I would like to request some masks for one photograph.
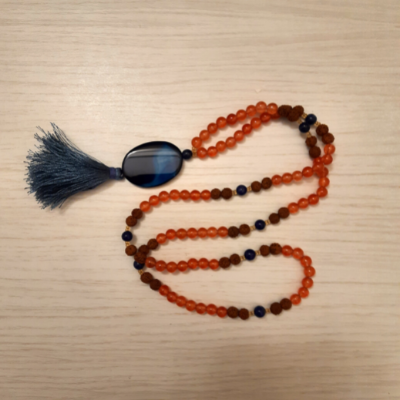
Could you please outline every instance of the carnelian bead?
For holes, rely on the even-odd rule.
[[[291,256],[293,252],[293,250],[291,246],[286,245],[282,247],[282,254],[287,257]]]
[[[140,202],[140,208],[143,212],[147,212],[151,210],[151,204],[149,202],[145,201],[144,200],[141,204]]]
[[[166,285],[162,285],[159,290],[159,293],[163,296],[167,296],[170,291],[169,287]]]
[[[318,204],[319,200],[319,199],[318,195],[314,194],[312,194],[308,196],[308,202],[310,205],[314,205]]]
[[[168,229],[170,230],[167,230],[166,235],[169,240],[172,240],[176,238],[176,231],[172,229]]]
[[[319,184],[321,187],[325,187],[329,186],[330,181],[329,178],[325,177],[319,179]]]
[[[226,140],[226,145],[228,148],[232,148],[235,147],[236,143],[236,139],[235,141],[234,137],[228,137]]]
[[[209,263],[207,259],[205,258],[201,258],[198,263],[200,268],[203,269],[207,269],[209,265]]]
[[[199,314],[204,314],[206,312],[206,308],[205,304],[201,303],[198,303],[196,306],[196,312]]]
[[[185,307],[187,302],[186,298],[183,296],[178,296],[176,300],[176,304],[180,307]]]
[[[187,232],[187,236],[191,239],[193,239],[197,237],[198,233],[196,229],[194,228],[189,228]]]
[[[180,261],[178,264],[178,270],[181,272],[185,272],[188,268],[188,263],[184,261]]]
[[[163,260],[159,260],[158,262],[157,260],[155,267],[157,271],[162,272],[166,269],[167,265]]]
[[[190,198],[194,201],[198,201],[201,197],[201,195],[199,191],[197,190],[193,190],[190,194]]]
[[[208,125],[207,129],[210,134],[215,134],[217,132],[218,128],[218,126],[214,123],[212,123]]]
[[[146,267],[151,268],[155,267],[156,261],[153,257],[147,257],[145,263]]]
[[[178,201],[180,198],[180,193],[179,191],[174,189],[170,193],[170,198],[175,201]]]
[[[304,298],[308,297],[309,293],[308,289],[304,287],[302,287],[298,290],[298,295],[299,293],[300,297]]]
[[[193,270],[197,269],[198,267],[198,261],[196,259],[192,258],[190,260],[189,258],[188,264],[189,268]]]
[[[171,273],[174,273],[177,269],[177,264],[174,262],[169,262],[167,265],[167,271]]]
[[[317,164],[312,167],[313,171],[317,176],[322,177],[323,177],[324,173],[324,165],[322,164]]]
[[[225,151],[226,147],[226,145],[224,141],[218,141],[216,144],[217,151],[221,153]]]
[[[268,114],[272,116],[276,115],[278,110],[278,106],[274,103],[270,103],[269,105],[268,103],[267,109],[268,110],[266,110]]]
[[[334,154],[335,152],[335,146],[332,144],[328,144],[324,146],[324,153],[327,154]]]
[[[314,276],[315,274],[315,268],[311,266],[304,268],[304,272],[305,276],[310,277]]]
[[[293,305],[299,305],[301,302],[301,297],[299,295],[295,294],[291,296],[290,299]]]
[[[192,300],[190,300],[186,302],[186,309],[189,311],[193,311],[196,307],[196,303]]]
[[[261,101],[256,104],[256,111],[260,114],[266,111],[267,110],[267,106],[265,102]]]
[[[207,229],[205,228],[202,228],[198,229],[198,236],[201,238],[205,238],[207,235]]]
[[[252,131],[252,126],[249,124],[245,124],[242,126],[242,130],[245,135],[247,135],[251,133]]]
[[[176,233],[176,237],[177,235],[178,239],[181,239],[182,240],[186,238],[187,234],[186,230],[182,228],[180,229],[179,228],[177,232]]]
[[[304,198],[301,198],[298,202],[299,207],[302,209],[306,209],[308,206],[308,200]]]
[[[328,192],[326,188],[324,187],[319,187],[316,192],[319,197],[322,198],[327,196]]]
[[[188,200],[190,197],[190,192],[187,190],[182,190],[180,193],[180,198],[183,200]]]
[[[306,267],[311,266],[312,262],[312,259],[308,256],[303,256],[302,258],[301,256],[300,262],[303,267]]]
[[[252,116],[256,115],[257,111],[255,106],[251,105],[249,105],[246,110],[246,112],[249,118],[250,117],[254,117]]]
[[[228,236],[228,229],[225,227],[220,227],[217,232],[219,236],[223,238],[227,236]]]
[[[222,129],[223,128],[227,125],[227,121],[226,118],[223,117],[219,117],[216,122],[216,123],[218,127],[218,128]]]
[[[277,120],[281,118],[280,117],[279,113],[275,113],[277,114],[271,115],[271,119],[273,120]]]
[[[295,259],[299,260],[303,257],[304,253],[302,249],[298,248],[295,248],[293,251],[292,255]]]
[[[201,147],[202,145],[202,140],[198,137],[196,137],[192,139],[192,143],[191,141],[193,147],[197,149]]]
[[[256,129],[260,127],[261,125],[261,119],[259,118],[252,118],[251,121],[251,125],[253,129]]]
[[[288,206],[289,212],[292,214],[294,214],[298,212],[299,207],[297,203],[290,203]]]
[[[175,292],[169,292],[167,296],[167,300],[172,303],[175,303],[178,296]]]
[[[159,197],[162,202],[167,202],[169,199],[169,193],[165,191],[161,191],[163,192],[160,192]]]
[[[210,315],[215,315],[217,311],[217,307],[213,304],[209,304],[206,308],[206,312]]]
[[[226,308],[221,306],[222,307],[218,307],[217,311],[217,315],[221,318],[224,318],[227,314],[227,310]]]
[[[292,174],[288,173],[284,173],[286,174],[283,174],[282,179],[283,183],[288,184],[291,182],[292,182],[293,178]]]
[[[323,163],[326,165],[328,165],[332,163],[333,161],[333,159],[331,155],[329,154],[327,154],[323,156]]]
[[[314,159],[313,160],[313,165],[321,164],[321,165],[323,164],[323,160],[322,157],[318,157]]]
[[[219,261],[215,259],[211,259],[213,260],[210,260],[209,265],[210,269],[215,270],[217,270],[219,267]]]
[[[165,234],[161,233],[157,235],[156,239],[159,244],[164,244],[166,242],[167,238]]]
[[[198,158],[202,159],[206,158],[207,154],[207,150],[206,149],[202,147],[203,148],[201,148],[197,150],[197,154]]]
[[[216,237],[217,233],[217,229],[215,227],[211,227],[207,229],[207,233],[209,237],[214,238],[212,237]]]
[[[210,135],[210,133],[206,130],[204,130],[200,132],[199,136],[202,141],[205,141],[209,139]]]
[[[307,277],[303,279],[302,282],[303,287],[307,288],[311,288],[313,285],[313,280],[311,278]]]
[[[297,181],[301,181],[303,176],[301,172],[302,171],[295,171],[294,173],[293,171],[292,177],[293,175],[293,180],[299,182]]]
[[[302,171],[302,175],[307,178],[312,176],[314,172],[312,168],[310,167],[305,167]]]
[[[282,177],[278,175],[274,175],[272,178],[272,184],[275,186],[277,186],[281,184],[282,182]]]
[[[158,196],[154,195],[150,197],[149,202],[152,206],[157,206],[159,204],[160,200]]]
[[[266,112],[263,112],[260,116],[260,118],[261,122],[265,124],[266,123],[267,123],[271,120],[271,116]]]
[[[217,156],[218,152],[217,148],[214,146],[210,146],[207,151],[208,156],[212,157],[213,158]]]
[[[227,117],[227,123],[230,125],[232,125],[236,124],[237,120],[237,118],[235,114],[229,114]]]
[[[234,137],[235,141],[237,142],[241,142],[244,138],[244,133],[241,131],[239,130],[235,132]]]
[[[245,110],[238,110],[236,114],[238,121],[242,121],[246,119],[247,115]]]
[[[211,192],[208,190],[203,190],[201,193],[201,198],[205,201],[209,200],[211,197]]]

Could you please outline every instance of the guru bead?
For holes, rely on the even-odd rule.
[[[133,238],[133,234],[129,231],[124,231],[126,232],[123,232],[122,236],[122,240],[126,242],[130,242]]]
[[[259,318],[260,318],[264,317],[266,313],[266,309],[265,308],[261,306],[258,306],[254,308],[254,315]]]
[[[249,249],[245,251],[244,255],[246,259],[246,260],[250,261],[254,260],[256,256],[256,252],[254,250],[250,249]]]

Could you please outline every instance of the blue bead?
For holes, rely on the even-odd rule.
[[[241,196],[245,195],[247,192],[247,187],[243,185],[239,185],[236,189],[237,194]]]
[[[245,251],[244,255],[246,259],[247,260],[251,261],[255,259],[256,255],[255,251],[251,249],[249,249]]]
[[[261,318],[265,316],[266,312],[265,308],[261,306],[258,306],[254,308],[254,315],[259,318]]]
[[[122,235],[122,240],[126,242],[128,242],[132,240],[133,236],[133,234],[129,231],[125,231]]]
[[[188,160],[192,158],[193,154],[193,152],[191,150],[187,149],[182,152],[182,156],[184,160]]]
[[[134,264],[133,265],[135,269],[140,270],[144,268],[146,266],[143,264],[141,264],[135,261],[134,260]]]
[[[174,145],[168,142],[158,141],[146,143],[136,147],[129,152],[124,158],[122,167],[123,173],[127,180],[133,184],[140,187],[147,188],[159,186],[166,183],[178,175],[182,167],[183,160],[183,156],[180,150]]]
[[[257,220],[255,223],[255,228],[258,230],[263,230],[265,228],[266,224],[264,220]]]
[[[317,118],[314,114],[310,114],[305,118],[305,122],[310,125],[313,125],[316,121],[317,123]]]
[[[305,133],[309,132],[310,128],[310,126],[306,123],[304,122],[300,124],[299,127],[300,132]]]

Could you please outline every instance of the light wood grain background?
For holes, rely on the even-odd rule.
[[[34,399],[264,399],[278,400],[305,399],[400,399],[399,284],[400,197],[399,80],[400,11],[398,0],[317,0],[96,1],[0,1],[0,399]],[[140,283],[120,239],[125,219],[132,209],[159,190],[140,190],[127,183],[116,182],[74,198],[61,210],[43,212],[24,190],[24,160],[38,125],[49,130],[51,120],[57,123],[78,146],[109,165],[119,166],[126,152],[143,141],[170,140],[182,149],[211,121],[258,101],[301,104],[329,126],[336,136],[337,154],[331,170],[330,195],[319,204],[279,225],[237,240],[213,240],[173,243],[158,250],[155,257],[169,261],[200,257],[217,258],[273,241],[302,247],[313,259],[317,274],[311,296],[300,306],[280,316],[245,322],[195,315],[172,305]],[[188,162],[179,178],[167,185],[166,189],[208,189],[246,184],[266,176],[298,169],[310,162],[296,129],[276,122],[249,137],[238,148],[214,160]],[[297,290],[302,274],[297,262],[278,257],[255,261],[227,271],[198,271],[176,276],[161,275],[161,279],[179,293],[200,302],[249,307],[270,303]],[[232,225],[251,222],[317,189],[315,180],[225,202],[170,204],[154,209],[136,229],[139,244],[169,228]]]

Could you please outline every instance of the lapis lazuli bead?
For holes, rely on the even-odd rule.
[[[180,150],[174,145],[168,142],[160,141],[146,143],[138,146],[128,152],[123,161],[122,169],[124,175],[128,181],[137,186],[147,188],[159,186],[166,183],[178,175],[182,167],[183,160],[183,156]]]
[[[182,156],[184,160],[188,160],[192,158],[193,154],[193,152],[191,150],[187,149],[182,152]]]
[[[305,122],[310,125],[316,124],[314,123],[317,122],[317,117],[313,114],[308,114],[306,118],[305,117]]]
[[[310,125],[304,122],[300,124],[299,127],[300,132],[305,133],[309,132],[310,128]]]
[[[144,268],[146,266],[143,264],[141,264],[135,261],[134,260],[134,264],[133,264],[135,269],[138,270],[140,270]]]
[[[249,249],[245,251],[244,256],[247,259],[245,260],[251,261],[255,259],[256,255],[255,251],[251,249]]]
[[[123,232],[122,236],[122,240],[126,242],[128,242],[132,240],[133,236],[133,235],[130,231],[127,231]]]
[[[245,195],[247,192],[247,187],[244,185],[239,185],[236,189],[237,194],[241,196]]]
[[[258,230],[263,230],[265,228],[266,224],[264,220],[257,220],[255,223],[255,228]]]
[[[261,306],[258,306],[254,308],[254,315],[259,318],[261,318],[265,316],[266,312],[265,308]]]

